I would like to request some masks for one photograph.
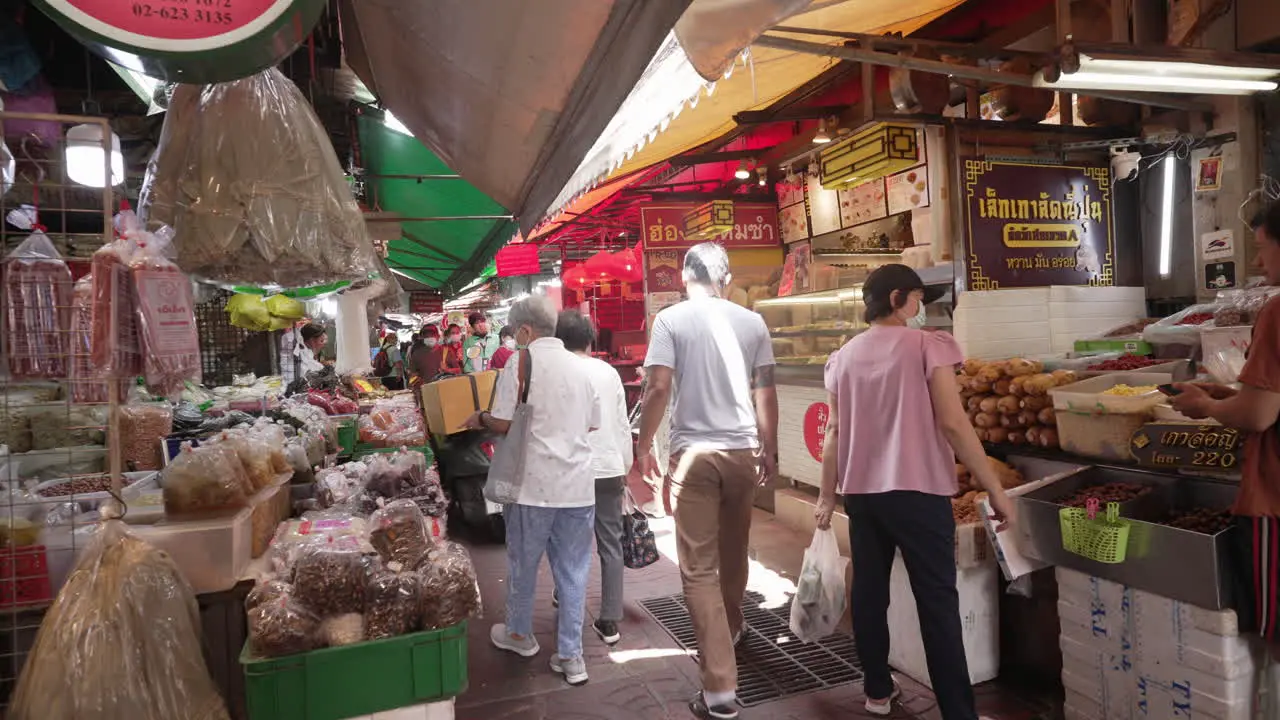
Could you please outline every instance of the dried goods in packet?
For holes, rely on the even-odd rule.
[[[173,232],[169,227],[138,240],[138,249],[130,261],[131,278],[135,294],[139,334],[145,377],[149,386],[174,399],[181,394],[187,381],[200,382],[202,375],[200,349],[195,320],[191,281],[163,253]]]
[[[422,579],[416,572],[405,570],[400,563],[392,562],[375,574],[370,581],[365,603],[365,634],[367,639],[374,640],[406,634],[416,630],[420,622],[420,599]]]
[[[422,577],[421,607],[422,628],[426,630],[442,629],[459,623],[467,619],[480,617],[483,611],[476,573],[470,557],[465,548],[453,542],[446,542],[437,546],[417,570]]]
[[[396,500],[374,512],[370,518],[370,542],[384,562],[397,562],[406,567],[417,567],[427,556],[434,544],[430,537],[420,508],[411,500]]]
[[[130,403],[119,408],[119,424],[122,458],[129,470],[138,471],[158,470],[163,467],[162,442],[173,430],[173,412],[167,405],[152,403]]]
[[[91,280],[93,297],[91,355],[95,367],[106,377],[123,377],[139,375],[143,369],[138,329],[136,300],[129,265],[137,248],[134,239],[141,236],[141,226],[133,211],[125,211],[117,215],[115,223],[118,238],[96,251],[91,260]]]
[[[200,514],[245,507],[250,495],[242,478],[243,474],[238,462],[233,463],[234,455],[217,446],[192,447],[184,442],[179,452],[160,475],[166,513],[178,515],[187,514]]]
[[[49,238],[41,230],[36,230],[4,259],[4,284],[7,339],[6,347],[10,376],[15,379],[62,378],[67,375],[68,335],[65,330],[70,327],[73,288],[71,273]]]
[[[310,651],[320,646],[320,619],[290,596],[286,595],[258,606],[248,612],[249,640],[251,652],[258,657],[278,657]]]
[[[363,612],[365,592],[372,564],[370,560],[357,550],[344,543],[326,542],[327,543],[305,547],[295,563],[293,581],[295,596],[306,607],[322,617],[351,613]]]

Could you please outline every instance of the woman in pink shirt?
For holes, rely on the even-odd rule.
[[[957,455],[987,491],[996,517],[1008,521],[1013,507],[972,428],[960,400],[954,369],[964,358],[950,334],[922,331],[926,304],[942,294],[928,291],[917,274],[907,266],[894,264],[875,269],[863,285],[864,316],[871,326],[829,357],[824,379],[830,408],[823,449],[823,484],[815,514],[820,528],[828,528],[839,492],[849,519],[854,576],[851,598],[854,634],[865,669],[866,711],[887,716],[899,691],[888,666],[890,631],[887,620],[890,575],[896,551],[901,551],[916,601],[930,677],[943,720],[974,720],[976,713],[962,639],[954,561],[955,528],[950,499],[958,491],[955,467]]]

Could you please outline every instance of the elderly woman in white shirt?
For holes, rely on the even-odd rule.
[[[579,357],[565,349],[563,342],[555,337],[557,312],[550,300],[542,296],[530,296],[511,305],[507,324],[515,329],[517,342],[528,347],[511,358],[499,379],[492,411],[478,413],[468,420],[469,427],[507,434],[516,408],[521,365],[529,360],[531,368],[527,402],[531,410],[524,469],[518,501],[504,507],[509,571],[506,622],[491,627],[491,642],[500,649],[532,658],[541,651],[531,626],[538,570],[543,554],[547,555],[561,600],[557,625],[557,652],[551,659],[552,670],[563,675],[571,686],[588,682],[582,646],[586,583],[589,577],[595,505],[595,479],[589,434],[601,425],[601,403]]]
[[[618,372],[613,366],[589,355],[597,337],[591,320],[576,310],[567,310],[560,313],[556,333],[567,349],[582,358],[584,372],[590,380],[601,402],[601,424],[588,438],[592,449],[592,467],[595,479],[595,537],[601,566],[602,594],[600,612],[592,627],[602,641],[611,646],[621,640],[618,624],[623,618],[624,565],[622,551],[624,486],[626,474],[633,461],[632,437],[626,405],[625,391]]]

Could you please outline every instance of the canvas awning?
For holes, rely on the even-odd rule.
[[[690,0],[541,0],[533,4],[498,0],[346,0],[340,5],[344,47],[349,65],[381,102],[448,166],[519,218],[525,234],[539,221],[622,102]]]

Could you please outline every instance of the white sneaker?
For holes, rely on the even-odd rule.
[[[892,703],[899,698],[901,694],[901,690],[895,678],[893,681],[893,691],[888,699],[879,701],[874,701],[869,698],[866,700],[865,707],[866,711],[871,714],[882,717],[892,714]]]
[[[540,652],[540,648],[535,638],[531,635],[522,637],[518,637],[509,632],[505,624],[496,624],[492,626],[490,635],[492,644],[498,648],[527,658],[536,656]]]
[[[568,659],[564,659],[556,655],[551,658],[550,666],[553,671],[563,675],[566,682],[572,686],[581,686],[589,681],[584,659],[580,657]]]

